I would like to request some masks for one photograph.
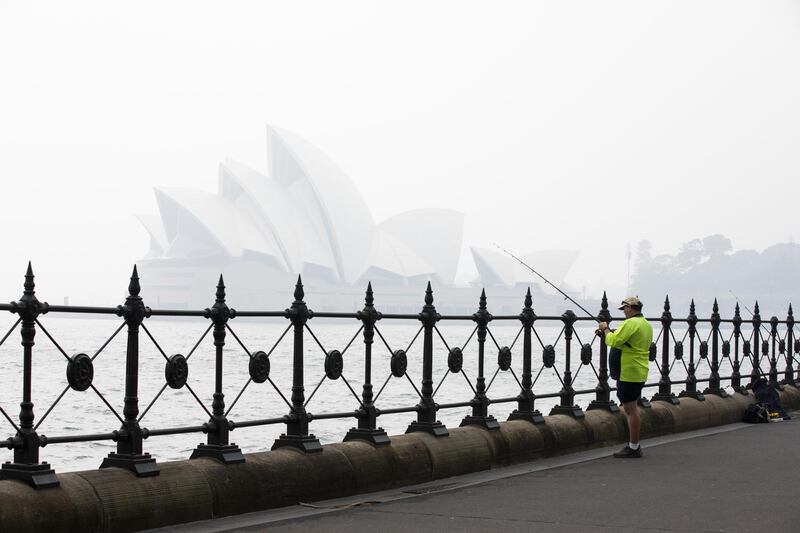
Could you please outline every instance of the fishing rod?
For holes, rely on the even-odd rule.
[[[748,311],[753,318],[756,315],[745,304],[741,303],[737,295],[729,288],[729,291],[735,299],[737,303],[744,307]],[[757,356],[754,360],[755,366],[758,372],[763,378],[767,378],[767,375],[761,370],[760,359],[762,358]],[[766,336],[770,336],[770,331],[766,329],[763,323],[760,323],[762,329],[763,327]],[[753,349],[757,355],[760,347],[756,346]]]
[[[754,312],[746,305],[740,302],[739,298],[737,296],[733,291],[729,289],[729,291],[735,299],[737,303],[738,304],[739,304],[743,307],[750,313],[751,317],[755,316]],[[763,322],[759,325],[764,329],[765,334],[769,336],[770,332],[766,327]]]
[[[744,304],[740,302],[740,300],[736,294],[730,289],[729,290],[729,291],[736,301],[738,303],[743,307],[749,312],[751,316],[755,316],[755,315],[751,309]]]
[[[493,245],[507,254],[533,273],[539,277],[562,295],[577,306],[589,316],[599,323],[602,321],[592,314],[576,301],[542,275],[527,264],[515,255],[498,244],[493,242]]]

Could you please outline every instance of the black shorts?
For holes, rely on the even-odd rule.
[[[617,380],[617,397],[621,403],[626,403],[638,400],[641,397],[641,393],[645,382],[631,382],[621,381]]]

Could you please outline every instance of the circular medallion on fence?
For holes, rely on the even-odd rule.
[[[499,350],[498,357],[498,365],[501,371],[505,371],[509,370],[511,365],[512,359],[512,354],[511,350],[508,346],[504,346]]]
[[[179,389],[185,385],[188,377],[188,363],[185,357],[181,354],[175,354],[170,357],[167,362],[165,368],[165,378],[167,383],[170,388]]]
[[[762,343],[762,355],[768,355],[769,353],[769,343],[767,340],[763,340]]]
[[[681,341],[676,341],[674,347],[674,355],[675,359],[680,360],[683,358],[683,352],[684,354],[683,346],[683,342]]]
[[[544,366],[548,368],[553,368],[555,361],[555,350],[552,345],[548,345],[544,347],[542,359]]]
[[[730,356],[730,341],[726,340],[724,340],[722,346],[722,354],[724,358],[729,358]]]
[[[743,342],[743,353],[746,357],[751,355],[751,345],[749,340],[747,340]]]
[[[397,349],[392,355],[390,363],[391,373],[396,377],[401,377],[405,375],[407,367],[407,359],[406,352],[401,349]]]
[[[336,380],[341,376],[343,369],[343,357],[340,351],[336,350],[330,350],[325,359],[325,373],[328,378],[332,380]]]
[[[251,356],[249,364],[249,375],[253,382],[258,383],[263,383],[268,379],[270,371],[270,361],[268,355],[263,351],[256,351]]]
[[[699,348],[699,354],[701,359],[706,359],[708,355],[708,345],[707,341],[701,341]]]
[[[779,341],[779,352],[780,354],[784,354],[786,350],[786,345],[785,340],[781,339]]]
[[[451,349],[448,355],[448,367],[449,371],[453,373],[457,373],[461,371],[463,366],[463,354],[461,348],[457,347]]]
[[[651,344],[649,348],[649,361],[655,361],[657,356],[657,347],[655,343],[651,341]]]
[[[592,348],[591,344],[586,343],[581,346],[581,362],[583,365],[587,365],[591,364],[592,358]]]
[[[84,391],[89,388],[93,380],[93,361],[89,356],[83,353],[79,353],[70,358],[67,367],[67,377],[69,385],[73,390],[80,391]]]

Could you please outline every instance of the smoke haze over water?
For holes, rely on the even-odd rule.
[[[334,3],[241,2],[223,7],[200,2],[140,3],[133,10],[106,3],[0,2],[0,165],[4,254],[0,267],[0,300],[18,299],[28,258],[33,261],[40,297],[54,303],[117,305],[124,297],[132,264],[146,253],[149,241],[133,214],[156,211],[153,186],[178,186],[216,192],[218,163],[230,156],[265,171],[266,122],[298,132],[334,159],[362,193],[377,221],[418,206],[451,208],[465,212],[465,245],[488,246],[494,240],[517,252],[555,248],[583,250],[566,281],[579,293],[621,295],[627,289],[627,248],[646,238],[653,244],[653,256],[676,253],[682,243],[716,233],[730,238],[735,250],[762,250],[796,237],[793,199],[799,195],[800,95],[800,4],[796,2],[635,2],[551,4],[470,2]],[[466,283],[476,276],[465,246],[457,279]]]

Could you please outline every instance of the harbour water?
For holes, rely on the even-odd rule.
[[[41,328],[37,330],[33,361],[33,399],[38,433],[49,437],[112,432],[120,427],[124,398],[126,331],[124,327],[94,360],[94,387],[82,392],[67,390],[66,357]],[[203,338],[189,360],[188,386],[177,391],[165,386],[165,358],[143,329],[140,333],[139,388],[140,415],[158,397],[139,423],[144,427],[154,429],[201,425],[209,419],[214,385],[214,344],[207,320],[172,320],[153,318],[144,321],[147,329],[167,356],[177,353],[186,354]],[[292,331],[275,346],[289,322],[231,320],[230,327],[250,353],[274,349],[271,355],[270,383],[249,383],[248,354],[230,333],[225,340],[223,389],[227,410],[241,392],[227,417],[239,422],[283,416],[288,413],[292,382]],[[320,344],[309,333],[305,335],[305,393],[308,411],[314,414],[357,410],[364,377],[364,345],[358,320],[315,318],[307,324]],[[422,341],[419,324],[379,322],[373,350],[372,380],[378,408],[384,409],[416,405],[422,374]],[[438,404],[471,400],[477,374],[477,341],[472,322],[442,321],[434,335],[434,384]],[[490,322],[491,335],[486,340],[485,371],[489,398],[516,397],[522,378],[522,339],[519,322]],[[40,317],[41,324],[68,356],[82,352],[92,357],[122,324],[122,319],[47,315]],[[555,323],[537,323],[533,341],[533,373],[535,394],[553,393],[561,390],[565,362],[563,329]],[[49,462],[57,472],[94,469],[116,445],[113,441],[51,444],[40,450],[40,460]],[[22,349],[17,328],[0,348],[0,406],[17,424],[22,391]],[[599,341],[594,338],[592,322],[578,322],[573,340],[571,369],[576,390],[595,389],[599,367]],[[207,438],[201,433],[149,437],[143,447],[160,462],[187,459],[196,445]],[[286,427],[282,424],[236,429],[230,438],[246,453],[267,450]],[[352,419],[312,420],[310,431],[324,443],[339,442],[356,421]],[[325,350],[344,351],[343,380],[324,379]],[[415,413],[380,416],[379,424],[390,435],[404,433]],[[391,377],[390,350],[408,349],[408,379]],[[440,409],[438,419],[449,427],[457,427],[470,408]],[[448,347],[464,347],[463,374],[449,372],[447,368]],[[498,373],[497,354],[501,346],[512,346],[512,370]],[[542,369],[542,344],[556,347],[556,367]],[[490,405],[490,413],[502,422],[516,406],[516,402]],[[688,356],[688,340],[684,362],[676,361],[670,376],[674,380],[685,379]],[[591,342],[593,349],[592,365],[581,365],[580,345]],[[16,316],[9,314],[0,317],[0,336],[15,324]],[[536,406],[545,416],[559,399],[537,399]],[[6,418],[1,417],[0,438],[12,437],[15,431]],[[650,383],[658,380],[660,356],[651,364]],[[698,364],[697,378],[709,376],[709,360]],[[594,397],[594,393],[578,396],[576,403],[585,408]],[[720,375],[731,375],[731,359],[723,359]],[[677,324],[673,334],[679,341],[685,334],[685,324]],[[11,450],[0,450],[0,460],[12,460]],[[697,341],[707,339],[709,330],[699,329]],[[751,366],[745,362],[741,372],[748,376]],[[675,384],[672,391],[677,394],[683,387]],[[723,338],[728,339],[731,331],[722,331]],[[656,389],[647,389],[646,396],[652,396]],[[661,325],[654,322],[657,336]]]

